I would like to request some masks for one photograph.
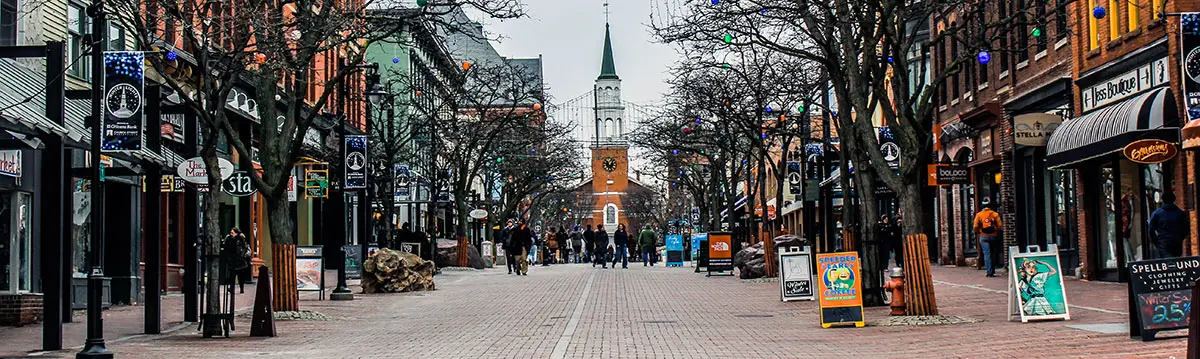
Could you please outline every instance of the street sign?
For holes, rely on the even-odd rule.
[[[179,177],[188,182],[196,184],[204,184],[208,183],[207,172],[206,165],[201,157],[195,157],[184,161],[177,167],[177,173]],[[223,158],[218,158],[218,164],[220,171],[222,181],[228,178],[234,173],[234,165],[229,161]]]
[[[304,185],[305,191],[305,198],[328,198],[328,187],[327,170],[310,170],[305,171],[305,181]]]
[[[252,195],[257,192],[257,188],[253,187],[251,176],[245,171],[235,171],[231,176],[223,181],[222,186],[223,192],[235,197],[242,197]]]
[[[486,210],[482,209],[475,209],[471,211],[470,210],[469,215],[470,217],[476,219],[482,219],[487,217],[488,213]]]

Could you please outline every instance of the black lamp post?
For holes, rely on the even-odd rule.
[[[96,0],[86,9],[92,18],[91,56],[92,78],[91,118],[92,124],[90,153],[92,170],[91,187],[92,203],[91,207],[90,242],[88,253],[89,270],[87,282],[87,336],[83,349],[77,354],[76,358],[112,358],[114,354],[106,348],[103,331],[102,304],[104,271],[102,266],[104,239],[104,186],[102,180],[101,155],[103,94],[105,81],[104,54],[108,46],[108,22],[103,6],[103,1]]]
[[[337,266],[338,270],[338,282],[335,288],[330,295],[330,300],[353,300],[354,296],[347,286],[345,269],[346,255],[344,248],[346,243],[346,231],[343,231],[340,243],[337,249],[339,253],[342,253],[341,260]],[[346,176],[345,169],[346,148],[345,143],[346,131],[345,122],[337,124],[338,132],[343,139],[339,145],[341,157],[343,160],[343,170],[342,174],[343,182]],[[338,102],[343,112],[347,102],[348,92],[348,87],[347,80],[343,78],[339,87],[338,98]],[[348,65],[341,62],[339,71],[348,68],[355,70],[360,69],[373,69],[377,71],[379,65],[372,63],[368,64]],[[342,193],[339,194],[341,202],[345,204],[345,191],[346,189],[343,183],[342,189]],[[366,128],[369,130],[370,108],[368,108],[367,115],[367,124]],[[360,249],[360,254],[365,257],[365,245]],[[363,217],[362,221],[366,222],[370,219]],[[344,229],[345,224],[344,220],[340,221]],[[365,205],[364,201],[360,201],[360,206]],[[364,230],[362,238],[365,237],[366,233]],[[347,118],[341,116],[343,121]],[[365,242],[365,240],[360,239],[360,242]],[[368,79],[372,78],[368,75]],[[343,204],[343,211],[345,207]]]

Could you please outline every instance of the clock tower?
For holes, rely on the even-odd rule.
[[[625,133],[624,108],[620,94],[621,79],[616,74],[609,26],[606,22],[601,71],[593,88],[595,116],[594,120],[595,124],[591,151],[593,180],[592,191],[595,198],[593,212],[593,225],[602,226],[611,234],[616,231],[618,223],[629,223],[623,201],[629,186],[628,167],[628,145]],[[636,228],[628,228],[630,232]]]

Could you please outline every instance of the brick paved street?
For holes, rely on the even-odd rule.
[[[152,358],[173,357],[389,358],[763,358],[828,357],[993,358],[1024,357],[1034,354],[1041,357],[1183,358],[1186,342],[1177,338],[1149,343],[1131,340],[1123,333],[1106,334],[1067,326],[1126,322],[1123,285],[1068,280],[1072,320],[1024,324],[1005,321],[1004,279],[983,277],[981,272],[969,269],[936,267],[934,271],[941,314],[982,319],[982,323],[917,327],[819,328],[815,302],[778,302],[778,284],[747,281],[726,277],[707,278],[686,268],[644,268],[639,264],[627,270],[599,270],[583,264],[533,268],[528,277],[507,276],[501,268],[482,271],[445,271],[437,278],[439,290],[426,293],[358,296],[351,302],[303,300],[302,307],[336,317],[335,321],[277,322],[279,338],[247,338],[248,320],[241,320],[235,339],[201,340],[192,328],[160,336],[140,336],[109,344],[118,357]],[[869,308],[868,321],[885,317],[887,308]],[[0,343],[8,342],[10,331],[0,332]],[[71,356],[73,352],[47,353],[51,356]]]

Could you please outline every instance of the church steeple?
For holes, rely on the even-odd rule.
[[[605,30],[605,35],[603,51],[602,67],[598,79],[619,79],[615,71],[615,67],[610,34],[609,25],[606,21]]]

